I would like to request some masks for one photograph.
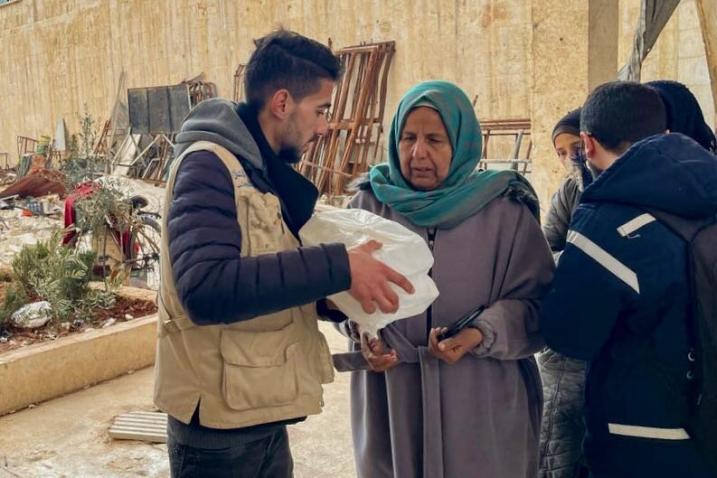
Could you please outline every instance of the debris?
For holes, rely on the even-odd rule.
[[[64,119],[59,119],[56,126],[55,133],[52,146],[54,151],[59,151],[63,152],[67,150],[67,136],[65,123]]]
[[[111,326],[115,324],[118,321],[114,318],[109,318],[102,324],[102,328],[106,328]]]
[[[17,195],[21,198],[29,197],[38,198],[52,194],[56,194],[63,198],[66,194],[64,179],[64,175],[58,171],[42,169],[20,179],[8,187],[0,193],[0,199],[9,196]]]
[[[22,136],[17,136],[17,140],[18,160],[21,160],[24,156],[28,154],[32,154],[36,152],[37,146],[38,141],[33,138]]]
[[[3,230],[0,236],[0,264],[10,265],[16,254],[20,252],[24,246],[33,245],[41,241],[46,241],[50,239],[53,232],[62,227],[62,222],[58,217],[40,216],[24,217],[17,213],[17,210],[0,210],[0,221],[3,225]]]
[[[217,85],[211,82],[206,82],[204,73],[203,72],[195,77],[184,81],[181,83],[187,85],[189,89],[191,107],[195,106],[206,99],[216,97],[217,95]]]
[[[101,184],[109,183],[114,188],[120,191],[125,197],[129,198],[135,196],[141,196],[148,200],[148,205],[142,209],[149,212],[161,213],[163,209],[164,198],[165,194],[165,188],[153,185],[139,179],[118,176],[113,174],[113,175],[98,178],[97,182]]]
[[[144,412],[138,411],[124,414],[117,416],[114,421],[109,430],[109,435],[115,439],[123,439],[136,440],[155,443],[167,443],[167,414],[160,412]]]
[[[12,314],[11,318],[14,325],[19,328],[26,329],[34,329],[44,326],[51,318],[52,309],[50,303],[46,301],[41,301],[28,304],[22,307]]]
[[[125,320],[131,320],[135,318],[130,314],[125,314],[125,317],[124,315]]]
[[[246,68],[246,64],[239,64],[235,72],[234,77],[234,90],[233,99],[236,103],[243,101],[244,93],[244,72]]]

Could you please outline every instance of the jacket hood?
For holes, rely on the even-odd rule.
[[[176,158],[193,143],[197,141],[211,141],[224,147],[235,155],[248,161],[259,170],[263,170],[263,163],[259,149],[254,139],[237,112],[238,104],[221,98],[211,98],[200,103],[191,111],[185,120],[180,131],[177,136],[174,149]]]
[[[686,136],[676,133],[653,136],[634,144],[590,185],[584,191],[581,202],[612,202],[647,209],[655,209],[686,218],[704,218],[717,214],[717,157]]]

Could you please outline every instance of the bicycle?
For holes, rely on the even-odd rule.
[[[124,284],[157,290],[159,283],[159,267],[161,236],[161,215],[144,209],[149,203],[143,196],[133,196],[125,201],[128,208],[128,216],[121,225],[116,218],[106,213],[103,219],[103,227],[99,230],[83,229],[77,226],[74,207],[74,201],[90,195],[97,190],[91,188],[68,197],[65,204],[65,220],[66,232],[62,243],[79,251],[92,250],[97,253],[93,274],[102,278],[110,277],[115,278],[117,274],[123,274]],[[68,215],[72,216],[68,222]]]

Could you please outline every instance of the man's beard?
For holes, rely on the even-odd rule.
[[[279,159],[288,164],[294,164],[298,163],[301,159],[302,154],[298,148],[294,146],[288,146],[281,149],[277,155]]]
[[[296,145],[302,138],[296,123],[298,120],[295,112],[289,119],[285,136],[289,141],[283,144],[277,156],[284,162],[288,164],[295,164],[300,161],[302,154],[302,145]]]

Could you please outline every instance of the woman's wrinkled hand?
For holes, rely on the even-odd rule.
[[[432,355],[448,364],[454,364],[459,360],[468,352],[481,344],[483,340],[483,336],[479,329],[467,327],[453,337],[439,341],[438,335],[445,332],[448,328],[432,328],[429,334],[429,350]]]
[[[369,338],[367,333],[361,334],[361,351],[368,364],[371,371],[376,372],[384,372],[396,366],[399,362],[397,354],[394,350],[387,348],[383,341],[379,338]]]

